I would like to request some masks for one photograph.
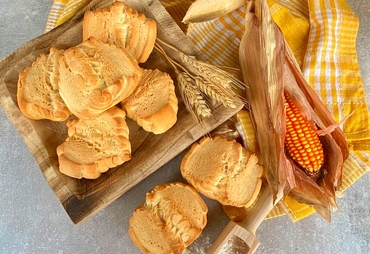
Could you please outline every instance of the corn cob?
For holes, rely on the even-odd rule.
[[[309,122],[303,117],[298,108],[292,101],[286,93],[284,93],[285,98],[286,116],[286,132],[285,145],[289,154],[292,158],[295,161],[299,164],[306,174],[314,178],[319,177],[321,167],[324,162],[324,154],[322,144],[316,131],[310,122]]]

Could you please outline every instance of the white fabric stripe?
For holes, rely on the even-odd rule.
[[[58,8],[61,7],[65,7],[66,5],[66,4],[59,2],[54,2],[52,8],[54,7]]]
[[[338,120],[344,118],[343,98],[341,94],[342,88],[340,82],[341,75],[341,71],[339,57],[340,42],[339,40],[342,27],[341,21],[342,19],[341,14],[342,16],[342,12],[338,11],[337,12],[337,7],[336,5],[334,10],[336,15],[335,24],[331,24],[334,26],[335,30],[334,45],[333,50],[334,48],[334,53],[335,73],[334,72],[335,78],[335,88],[337,92],[337,96],[336,101],[338,104]],[[336,0],[335,2],[334,0],[335,4],[337,4]]]
[[[325,7],[324,8],[325,10],[329,8],[330,8],[330,0],[324,0],[324,5]],[[319,2],[318,0],[317,4]]]
[[[324,86],[328,92],[326,94],[326,98],[327,106],[334,116],[334,110],[332,107],[333,102],[332,91],[332,85],[330,81],[331,79],[332,68],[330,68],[332,60],[334,61],[332,53],[333,41],[335,37],[332,33],[332,28],[329,22],[333,19],[331,12],[327,12],[325,21],[322,22],[323,30],[323,37],[320,36],[320,41],[324,41],[326,35],[326,42],[321,49],[317,49],[322,51],[321,61],[320,66],[321,71],[322,69],[322,74],[325,78]],[[330,7],[330,3],[326,0],[325,3],[327,11]],[[320,14],[321,20],[323,20],[323,16]]]
[[[52,20],[57,19],[55,18],[59,15],[57,14],[50,14],[49,16],[49,20],[52,19]]]
[[[50,11],[49,14],[50,15],[54,15],[62,12],[60,11],[62,10],[55,9],[54,11],[54,9]]]
[[[303,74],[306,80],[311,80],[309,79],[310,73],[311,71],[309,67],[311,62],[312,62],[312,58],[313,50],[312,46],[315,41],[318,26],[314,23],[317,22],[311,17],[310,26],[310,30],[309,37],[308,39],[306,52],[303,63]],[[317,90],[317,88],[315,84],[312,84],[310,85],[314,85],[314,89]]]
[[[328,10],[327,17],[324,17],[321,12],[315,12],[311,18],[311,27],[307,50],[304,62],[304,68],[303,72],[307,80],[310,80],[310,76],[313,76],[314,80],[312,84],[311,84],[316,91],[320,91],[322,89],[326,89],[327,91],[325,100],[318,92],[318,96],[326,103],[329,110],[332,114],[334,113],[333,104],[334,102],[338,102],[337,106],[339,107],[339,119],[343,118],[342,98],[338,92],[337,98],[333,98],[331,80],[334,74],[335,82],[335,87],[336,91],[340,92],[340,72],[338,54],[339,46],[339,42],[337,39],[340,34],[340,17],[339,17]],[[320,39],[319,40],[317,49],[313,48],[316,39]],[[332,20],[335,22],[325,24],[325,20]],[[321,83],[321,78],[325,76],[325,84]],[[312,69],[310,68],[311,64],[316,67]],[[314,52],[314,49],[316,57],[313,58]],[[321,28],[319,32],[317,28]],[[332,64],[334,64],[334,68],[332,68]]]
[[[54,28],[57,21],[60,16],[61,12],[62,13],[66,6],[67,5],[62,3],[56,2],[54,2],[50,10],[44,32],[48,32]]]
[[[333,13],[331,6],[329,1],[325,1],[327,13],[325,17],[322,12],[315,12],[315,24],[321,27],[319,38],[318,48],[316,50],[317,54],[315,59],[317,66],[314,74],[315,80],[313,84],[316,90],[326,89],[327,91],[325,101],[330,112],[334,115],[334,107],[338,106],[339,119],[343,119],[343,110],[342,103],[343,101],[340,95],[340,69],[338,56],[340,44],[337,38],[339,38],[341,26],[339,13]],[[338,92],[336,98],[333,98],[331,80],[334,76],[335,81],[334,85],[337,92]],[[323,75],[325,78],[325,84],[320,83]],[[330,20],[334,23],[325,23],[325,20]],[[308,67],[312,60],[311,58],[306,66]],[[313,35],[312,40],[316,39]],[[310,69],[306,72],[310,73]],[[311,29],[312,31],[314,26],[312,26]],[[313,46],[312,44],[307,47]],[[336,105],[333,105],[334,101]],[[325,42],[325,38],[326,38],[326,45]]]

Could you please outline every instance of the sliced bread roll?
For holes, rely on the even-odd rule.
[[[207,216],[208,209],[202,198],[199,195],[191,186],[177,182],[157,186],[151,191],[147,193],[145,203],[140,206],[134,211],[130,221],[129,234],[134,243],[145,253],[161,254],[168,253],[180,253],[191,244],[199,237],[207,222]]]
[[[59,70],[60,74],[59,83],[59,93],[72,113],[81,119],[90,119],[95,117],[107,109],[112,107],[130,95],[136,87],[141,76],[142,71],[137,62],[125,49],[116,47],[99,41],[92,37],[76,46],[66,49],[60,60]]]
[[[160,134],[165,132],[175,124],[177,120],[178,104],[178,100],[176,96],[174,84],[172,78],[166,73],[156,70],[143,69],[143,74],[135,91],[127,98],[121,104],[127,114],[127,116],[137,122],[137,124],[147,131],[156,134]]]
[[[121,2],[114,2],[109,9],[102,9],[102,8],[92,11],[87,11],[84,16],[83,25],[83,40],[85,40],[92,36],[104,42],[125,48],[129,51],[136,60],[141,63],[146,62],[154,47],[157,29],[155,20],[147,19],[144,14],[140,14],[135,10]]]
[[[213,138],[207,137],[202,138],[199,143],[194,143],[191,148],[185,155],[181,163],[180,170],[182,175],[197,191],[210,198],[216,200],[222,204],[239,207],[247,207],[251,205],[257,197],[261,187],[262,183],[261,177],[263,173],[263,167],[259,165],[257,156],[242,146],[233,139],[229,139],[223,136],[217,136]]]
[[[22,113],[29,118],[34,120],[47,119],[54,121],[64,121],[72,114],[61,97],[59,93],[58,78],[59,80],[58,62],[59,58],[63,54],[63,50],[52,47],[49,54],[42,54],[35,60],[31,66],[25,68],[19,75],[17,91],[17,97],[18,105]]]
[[[111,168],[115,167],[131,159],[131,145],[129,141],[129,130],[125,120],[125,112],[117,107],[112,107],[93,119],[75,119],[67,122],[68,130],[68,138],[62,144],[57,147],[57,153],[59,161],[59,169],[61,173],[76,178],[83,178],[96,179],[104,172]]]

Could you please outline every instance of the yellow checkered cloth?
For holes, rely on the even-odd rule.
[[[350,146],[350,155],[344,164],[341,191],[345,190],[370,169],[370,129],[369,114],[356,51],[356,39],[359,25],[359,21],[348,5],[345,0],[268,0],[273,19],[281,29],[297,60],[307,81],[313,88],[332,114],[337,122],[353,113],[343,125],[342,127]],[[240,41],[244,31],[245,6],[212,21],[189,25],[186,32],[190,39],[206,57],[211,64],[239,68],[238,49]],[[88,4],[92,0],[54,0],[46,27],[46,32],[64,22]],[[248,113],[242,111],[216,131],[223,131],[236,138],[236,131],[243,139],[244,145],[252,149],[255,145],[255,139]],[[312,208],[289,198],[287,198],[269,214],[269,218],[289,214],[294,221],[304,218],[315,212]],[[181,20],[192,0],[161,0],[163,5],[182,28]]]

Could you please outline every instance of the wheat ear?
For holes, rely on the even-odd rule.
[[[201,92],[196,85],[195,80],[185,72],[177,72],[177,80],[179,85],[179,89],[185,105],[188,111],[196,118],[201,121],[205,118],[212,116],[211,109],[208,104]]]
[[[200,76],[196,76],[198,77],[195,77],[195,81],[198,88],[206,95],[211,99],[216,102],[218,102],[224,105],[225,107],[236,108],[237,106],[235,103],[234,94],[223,87],[222,86],[218,86]]]
[[[220,68],[210,64],[197,59],[193,56],[187,55],[181,52],[179,52],[180,59],[186,64],[190,66],[195,69],[198,73],[206,79],[226,88],[236,88],[244,90],[245,86],[243,82],[234,77],[235,76],[226,71]]]
[[[238,103],[239,104],[245,101],[234,91],[244,89],[244,84],[228,72],[210,64],[201,61],[192,56],[189,56],[172,46],[158,39],[155,45],[156,50],[163,54],[175,70],[179,87],[179,90],[187,110],[200,122],[205,118],[212,116],[212,111],[210,105],[212,105],[216,102],[220,103],[226,107],[236,108]],[[168,56],[165,51],[158,42],[170,48],[178,53],[182,64],[179,63]]]

